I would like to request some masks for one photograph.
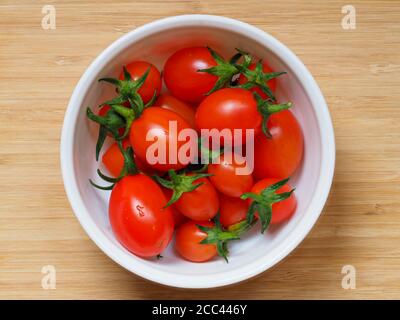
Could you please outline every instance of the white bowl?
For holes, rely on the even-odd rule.
[[[77,218],[90,237],[111,259],[132,272],[144,278],[166,285],[185,288],[209,288],[233,284],[255,276],[275,265],[292,251],[307,235],[321,213],[330,189],[334,171],[335,151],[333,128],[326,103],[316,82],[301,61],[285,46],[270,35],[251,25],[229,18],[206,15],[184,15],[159,20],[145,25],[123,36],[113,43],[98,56],[82,76],[72,95],[65,116],[61,140],[61,165],[66,193]],[[115,94],[110,85],[98,83],[100,77],[117,75],[122,65],[136,59],[144,59],[152,62],[161,69],[167,57],[179,48],[192,45],[208,45],[227,57],[234,53],[234,48],[240,48],[268,61],[274,70],[287,71],[288,75],[280,77],[277,95],[280,101],[291,101],[295,104],[293,110],[303,130],[305,142],[303,165],[291,180],[291,184],[296,187],[298,206],[292,219],[278,228],[272,228],[263,236],[255,229],[242,240],[231,243],[229,264],[220,258],[204,263],[191,263],[177,257],[171,244],[160,261],[142,259],[130,253],[118,243],[112,232],[108,218],[108,198],[110,193],[94,189],[87,180],[96,177],[97,164],[94,156],[97,126],[86,119],[85,108],[89,106],[93,107]]]

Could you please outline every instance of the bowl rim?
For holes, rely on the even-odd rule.
[[[319,87],[309,71],[298,57],[287,47],[275,38],[263,30],[244,22],[234,19],[220,16],[197,14],[187,14],[159,19],[141,26],[120,37],[99,54],[82,75],[71,96],[65,115],[61,134],[60,157],[61,168],[65,191],[68,199],[76,217],[88,235],[104,253],[117,263],[133,273],[151,281],[165,285],[182,288],[212,288],[224,286],[240,282],[253,277],[267,270],[279,262],[295,249],[311,230],[321,213],[329,194],[333,178],[335,163],[335,146],[333,126],[327,105]],[[74,173],[73,150],[75,138],[77,119],[84,98],[93,77],[97,70],[102,70],[109,61],[136,40],[161,31],[167,28],[195,26],[204,25],[229,30],[243,35],[264,45],[287,64],[301,81],[300,82],[314,110],[321,137],[321,162],[319,175],[314,194],[306,210],[307,214],[289,235],[285,241],[272,250],[277,253],[269,260],[264,256],[237,269],[227,272],[221,278],[220,273],[203,275],[198,276],[171,274],[167,271],[156,269],[139,261],[133,262],[126,257],[129,253],[119,248],[106,237],[92,220],[80,194],[78,184]]]

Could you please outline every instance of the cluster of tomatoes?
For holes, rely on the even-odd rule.
[[[259,220],[262,233],[272,224],[278,224],[290,218],[296,209],[296,199],[292,189],[288,184],[289,178],[301,163],[303,150],[303,138],[300,126],[290,110],[291,103],[278,104],[275,97],[276,78],[285,72],[273,72],[265,62],[257,61],[248,53],[240,50],[229,60],[225,59],[209,47],[188,47],[177,51],[169,57],[164,66],[162,75],[153,64],[143,61],[134,61],[124,66],[119,78],[105,78],[99,79],[116,87],[116,97],[100,105],[99,113],[87,108],[87,116],[100,125],[96,148],[97,161],[107,135],[115,140],[103,154],[101,160],[111,177],[97,170],[100,177],[111,184],[105,187],[90,182],[99,189],[112,190],[109,202],[109,217],[112,228],[119,242],[134,254],[143,257],[158,257],[169,244],[175,231],[175,250],[186,260],[198,262],[206,261],[217,255],[227,258],[229,241],[238,239]],[[182,161],[178,155],[180,148],[190,140],[178,141],[176,148],[169,148],[172,140],[170,129],[170,122],[175,122],[178,133],[185,129],[210,129],[227,130],[232,133],[237,129],[254,129],[254,170],[241,175],[237,175],[237,169],[247,165],[245,156],[201,148],[211,161],[207,164],[196,165],[193,157]],[[165,143],[167,152],[165,162],[150,162],[146,156],[154,140]],[[169,92],[161,94],[162,77]],[[157,136],[150,142],[147,136],[150,129]],[[244,133],[240,143],[246,143]]]

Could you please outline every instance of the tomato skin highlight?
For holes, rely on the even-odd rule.
[[[216,76],[203,72],[199,72],[198,70],[212,67],[217,65],[217,64],[206,47],[190,47],[179,50],[169,57],[165,64],[163,74],[166,86],[173,96],[190,103],[198,103],[205,98],[205,94],[212,89],[218,78]]]
[[[177,230],[176,235],[175,248],[178,253],[185,259],[194,262],[204,262],[209,260],[216,256],[217,254],[216,246],[213,244],[200,244],[201,241],[207,237],[206,233],[200,230],[197,225],[208,227],[213,227],[215,223],[209,222],[200,222],[188,221],[180,226]]]
[[[206,97],[199,106],[196,112],[196,124],[198,129],[211,129],[215,128],[221,131],[226,128],[231,132],[231,136],[234,137],[234,129],[242,129],[242,141],[234,141],[240,143],[245,143],[246,133],[245,129],[251,129],[255,130],[254,134],[257,134],[260,130],[262,118],[257,108],[257,103],[251,92],[247,90],[239,88],[225,88],[217,91]],[[227,143],[221,139],[221,145]]]
[[[277,84],[277,80],[278,79],[274,78],[268,81],[267,80],[267,84],[273,93],[276,91]],[[263,92],[258,86],[254,87],[250,89],[251,92],[255,92],[257,93],[264,99],[268,98],[268,95]],[[263,65],[263,72],[266,73],[270,73],[274,72],[269,66],[268,64],[264,62]],[[242,74],[241,73],[238,79],[238,83],[241,85],[247,82],[247,78]],[[256,63],[252,63],[248,68],[251,70],[254,70],[256,66]]]
[[[125,66],[126,68],[131,75],[133,81],[139,78],[150,68],[149,73],[144,83],[140,88],[138,92],[142,99],[144,103],[149,102],[153,96],[156,90],[157,96],[161,90],[161,86],[162,84],[161,79],[161,75],[158,69],[152,64],[148,62],[144,61],[134,61]],[[124,81],[124,75],[122,71],[120,72],[119,79]]]
[[[220,222],[223,227],[227,228],[232,225],[242,221],[246,219],[249,203],[248,201],[238,198],[234,197],[230,197],[220,193],[219,196],[220,210],[219,208],[220,216]]]
[[[280,202],[272,204],[272,213],[271,224],[278,224],[289,219],[294,213],[296,209],[297,205],[297,201],[294,192],[290,196],[290,197]],[[257,182],[253,187],[251,192],[258,194],[263,190],[269,186],[279,181],[279,179],[273,178],[267,178]],[[275,193],[279,194],[284,192],[288,192],[293,189],[287,184],[285,184]],[[258,216],[258,214],[255,215]]]
[[[139,118],[133,121],[130,132],[129,139],[134,151],[138,158],[144,162],[150,167],[156,170],[165,171],[172,169],[176,170],[184,168],[188,163],[181,163],[178,155],[180,148],[187,143],[188,139],[184,141],[175,141],[174,133],[169,131],[169,125],[170,121],[175,121],[177,126],[177,134],[184,129],[193,129],[182,117],[174,112],[158,107],[148,107],[143,112]],[[147,161],[146,157],[147,149],[156,142],[154,141],[147,141],[146,136],[150,130],[154,130],[156,139],[160,144],[165,145],[165,157],[166,163],[158,163],[152,164]],[[176,153],[172,154],[169,153],[170,143],[177,144]],[[170,161],[170,156],[174,156],[176,161]],[[190,141],[191,144],[196,145],[197,141]],[[194,159],[197,155],[191,155]]]
[[[208,173],[213,175],[209,177],[209,178],[212,183],[217,190],[222,193],[228,196],[233,197],[240,197],[244,193],[250,191],[253,185],[253,181],[252,172],[246,162],[242,164],[245,158],[237,154],[230,153],[221,155],[219,164],[215,163],[215,164],[212,163],[208,165]],[[239,175],[235,172],[239,169],[245,169],[246,165],[249,173],[245,175]]]
[[[182,214],[191,219],[197,221],[205,221],[213,218],[217,214],[219,207],[219,203],[218,196],[217,192],[214,187],[207,178],[199,178],[193,183],[196,184],[202,183],[203,184],[192,191],[183,193],[179,200],[173,204]]]
[[[272,136],[271,140],[260,134],[256,137],[254,147],[254,176],[258,179],[270,177],[283,179],[291,176],[300,165],[303,155],[304,142],[301,127],[291,111],[285,110],[271,115],[268,120],[267,124]]]
[[[194,107],[191,106],[169,94],[161,94],[156,101],[154,105],[162,108],[170,110],[178,114],[184,119],[194,128],[195,128],[195,111]]]
[[[172,238],[174,227],[174,222],[171,210],[168,208],[163,208],[166,204],[166,199],[162,191],[156,183],[146,175],[140,174],[132,176],[126,176],[116,184],[112,191],[109,204],[109,216],[111,225],[115,235],[118,240],[123,246],[136,255],[143,257],[152,257],[161,253],[167,246]]]

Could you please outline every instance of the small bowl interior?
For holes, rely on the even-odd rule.
[[[164,274],[175,279],[191,279],[199,284],[203,281],[208,281],[208,276],[229,278],[249,264],[256,264],[259,259],[267,259],[278,254],[277,249],[309,213],[307,208],[313,196],[317,184],[321,163],[321,137],[316,116],[310,101],[300,81],[291,71],[288,65],[270,50],[262,44],[240,33],[215,26],[200,25],[187,27],[174,26],[137,39],[120,52],[115,54],[103,63],[104,67],[90,79],[91,83],[81,105],[73,106],[80,109],[75,129],[73,155],[75,172],[80,194],[90,216],[83,217],[93,223],[125,260],[125,265],[133,271],[140,266],[151,268],[156,273]],[[146,60],[154,63],[161,71],[166,60],[177,49],[188,46],[203,46],[208,44],[227,59],[234,53],[234,48],[241,48],[266,61],[277,71],[288,71],[287,75],[281,76],[278,80],[277,101],[293,101],[293,111],[301,125],[305,141],[304,157],[302,166],[291,179],[290,184],[295,187],[298,204],[296,212],[292,219],[279,227],[270,228],[265,235],[259,234],[259,228],[255,228],[241,240],[231,244],[229,264],[220,258],[201,264],[188,262],[182,259],[173,251],[173,242],[164,253],[162,260],[148,260],[137,257],[126,250],[115,239],[108,220],[108,200],[110,192],[97,190],[88,183],[89,177],[99,184],[103,183],[96,175],[97,164],[94,153],[98,127],[86,119],[85,108],[89,105],[93,110],[101,102],[112,97],[116,93],[110,84],[97,83],[97,79],[104,76],[117,77],[123,65],[133,60]]]

